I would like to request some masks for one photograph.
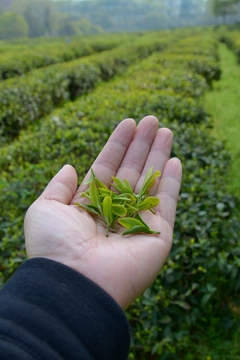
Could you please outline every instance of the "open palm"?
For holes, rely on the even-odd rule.
[[[101,287],[113,297],[123,309],[127,308],[155,279],[163,265],[171,248],[176,206],[181,180],[181,162],[176,158],[169,160],[173,136],[171,130],[164,128],[158,130],[158,120],[152,116],[146,116],[136,128],[135,120],[129,119],[122,121],[112,134],[107,143],[92,166],[97,177],[109,187],[112,175],[129,181],[135,192],[139,191],[145,176],[150,167],[154,165],[154,170],[160,170],[162,174],[161,179],[157,181],[152,189],[152,194],[160,198],[160,203],[156,209],[156,215],[147,210],[141,215],[150,228],[162,232],[158,235],[147,235],[141,234],[122,237],[123,228],[119,227],[116,233],[110,233],[108,238],[104,235],[106,231],[103,225],[74,204],[80,200],[81,193],[87,186],[83,183],[90,177],[90,171],[77,190],[77,175],[75,169],[69,165],[64,166],[48,185],[42,194],[30,207],[25,218],[25,234],[28,257],[43,257],[57,261],[70,267],[89,278]]]

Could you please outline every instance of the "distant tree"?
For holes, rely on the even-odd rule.
[[[38,37],[43,35],[41,26],[40,19],[30,6],[29,6],[24,13],[24,17],[28,24],[29,28],[29,37],[34,38],[34,37]]]
[[[240,0],[211,0],[212,6],[212,10],[214,15],[217,16],[222,16],[223,23],[225,23],[227,18],[227,15],[235,13],[234,6],[235,5],[240,2]]]
[[[44,19],[43,19],[45,31],[48,33],[46,34],[51,34],[52,27],[51,24],[51,9],[49,5],[49,4],[46,3],[44,6]]]
[[[89,33],[85,33],[88,34],[100,34],[104,33],[104,30],[101,26],[92,24],[91,28]]]
[[[58,35],[62,36],[66,36],[79,35],[81,34],[81,32],[76,22],[71,20],[72,19],[65,19],[63,20],[62,20],[59,26],[58,31]]]
[[[138,28],[145,30],[155,30],[165,28],[167,25],[167,18],[159,13],[149,13],[145,15],[141,20],[137,21],[137,24]]]
[[[0,0],[0,16],[4,10],[4,7],[3,0]]]
[[[22,16],[32,2],[36,1],[34,0],[13,0],[9,8],[9,11],[12,11],[21,14]]]
[[[10,7],[11,11],[22,14],[23,15],[28,24],[29,28],[29,37],[36,37],[48,35],[48,37],[53,32],[52,27],[54,28],[52,19],[54,16],[54,12],[57,12],[57,8],[55,6],[55,2],[51,0],[13,0],[13,1]]]
[[[91,34],[102,33],[104,32],[102,28],[100,26],[92,24],[88,19],[84,18],[80,18],[77,23],[78,26],[80,30],[83,34]]]
[[[179,15],[181,19],[184,19],[191,23],[204,16],[204,14],[206,7],[206,1],[204,0],[181,0],[180,9],[180,11]]]
[[[91,23],[92,23],[101,27],[106,31],[108,31],[114,29],[115,23],[113,18],[106,12],[102,10],[91,13],[90,19]]]
[[[9,39],[21,37],[27,37],[28,35],[28,25],[22,15],[12,12],[4,12],[0,17],[0,39]]]

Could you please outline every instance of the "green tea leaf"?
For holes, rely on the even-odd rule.
[[[157,232],[149,229],[150,228],[143,225],[136,225],[132,227],[123,232],[122,236],[134,234],[144,233],[149,234],[158,234],[161,232]]]
[[[113,200],[117,199],[118,200],[128,201],[126,202],[131,205],[135,204],[137,200],[137,196],[133,193],[134,194],[129,193],[115,194],[113,192]]]
[[[125,187],[124,183],[119,178],[112,176],[112,178],[114,182],[115,183],[110,184],[115,188],[120,192],[123,192],[123,190]]]
[[[107,186],[97,178],[95,176],[95,181],[99,188],[106,189],[104,190],[109,190]]]
[[[98,208],[100,208],[100,198],[98,190],[94,181],[93,180],[90,184],[89,188],[89,192],[90,198],[92,202],[92,204]]]
[[[92,168],[90,179],[86,182],[89,186],[88,190],[82,193],[81,195],[89,199],[91,203],[87,204],[78,203],[76,204],[87,211],[92,215],[97,215],[100,221],[104,222],[106,226],[106,235],[107,237],[110,231],[117,232],[115,227],[117,222],[127,229],[122,235],[126,235],[138,233],[156,234],[160,233],[150,229],[140,216],[139,211],[148,210],[154,212],[153,208],[159,204],[159,198],[152,196],[148,197],[148,191],[154,183],[156,177],[160,176],[159,170],[152,174],[153,166],[146,175],[143,185],[139,194],[135,194],[128,180],[122,180],[116,177],[112,176],[114,183],[112,185],[119,193],[110,190],[104,183],[97,179]]]
[[[91,173],[90,178],[86,181],[84,183],[85,185],[90,184],[93,180],[94,182],[95,176],[95,175],[91,167]]]
[[[138,208],[128,204],[125,204],[125,206],[127,210],[128,216],[131,217],[138,213],[139,209],[138,211]]]
[[[128,181],[126,180],[123,181],[116,177],[112,176],[112,178],[114,181],[115,182],[111,184],[113,187],[121,193],[128,193],[133,194],[133,190],[130,185]]]
[[[150,197],[145,198],[142,202],[138,204],[138,209],[142,211],[143,210],[148,210],[155,207],[159,204],[159,200],[158,198],[153,196],[148,196]]]
[[[130,191],[133,192],[133,190],[128,180],[124,179],[124,183],[126,188]]]
[[[112,210],[113,214],[118,215],[116,216],[122,217],[126,216],[127,212],[127,209],[122,205],[116,204],[112,204]]]
[[[90,200],[91,200],[89,195],[89,191],[85,191],[87,192],[82,192],[81,195],[81,197],[85,197],[89,199]]]
[[[161,175],[161,172],[157,170],[152,174],[153,167],[151,167],[147,173],[144,180],[143,184],[139,193],[139,198],[140,198],[145,195],[148,195],[148,193],[151,187],[153,186],[156,179],[158,177]]]
[[[112,201],[111,197],[107,196],[106,196],[103,201],[103,213],[106,223],[107,227],[106,236],[108,236],[109,227],[111,226],[113,220],[112,207]]]
[[[100,196],[108,196],[112,197],[112,191],[107,188],[108,189],[102,188],[98,188],[98,189]]]
[[[143,226],[142,222],[135,218],[127,217],[125,218],[119,219],[118,221],[123,227],[127,228],[131,228],[135,226]]]
[[[148,227],[148,226],[143,220],[139,213],[137,213],[135,217],[135,218],[141,222],[144,226]]]
[[[101,215],[101,214],[98,208],[91,204],[85,204],[76,202],[75,205],[76,205],[81,208],[82,208],[91,214],[96,215]]]
[[[142,225],[136,225],[128,229],[122,233],[122,236],[129,235],[133,234],[146,233],[146,227],[145,227]]]

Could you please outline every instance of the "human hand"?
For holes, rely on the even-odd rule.
[[[146,174],[150,167],[154,165],[154,170],[160,170],[162,174],[161,179],[156,181],[151,194],[160,198],[160,203],[156,209],[156,215],[148,211],[143,212],[142,217],[151,229],[160,231],[160,235],[149,235],[141,234],[122,237],[123,229],[119,227],[117,233],[110,233],[108,237],[105,236],[106,230],[102,223],[92,218],[88,213],[76,206],[75,202],[80,201],[80,193],[88,187],[83,183],[91,176],[89,171],[78,190],[77,186],[78,178],[75,170],[71,165],[66,165],[55,175],[41,195],[30,207],[27,212],[24,225],[27,254],[29,258],[38,257],[48,258],[69,266],[93,281],[105,290],[124,310],[154,281],[162,267],[171,249],[176,206],[181,182],[181,162],[175,158],[169,160],[173,138],[172,133],[169,129],[163,128],[158,130],[158,120],[152,116],[146,116],[136,128],[135,120],[127,119],[121,122],[111,136],[92,166],[95,174],[103,182],[109,186],[112,175],[128,180],[137,194]]]

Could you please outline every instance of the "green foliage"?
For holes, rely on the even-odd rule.
[[[8,39],[22,37],[27,37],[28,31],[28,25],[23,16],[19,14],[12,12],[4,12],[0,17],[0,39]]]
[[[239,342],[239,337],[240,333],[238,325],[234,328],[234,332],[230,334],[223,330],[223,328],[218,326],[219,318],[211,318],[208,326],[207,333],[204,328],[199,334],[194,334],[194,342],[189,343],[188,347],[188,351],[181,353],[181,360],[200,360],[204,359],[209,360],[216,360],[223,359],[234,360],[238,360],[240,355]]]
[[[85,34],[100,33],[104,31],[110,32],[135,31],[141,31],[157,29],[181,27],[213,24],[217,22],[212,14],[212,2],[217,3],[218,14],[220,9],[220,15],[226,7],[228,14],[230,8],[229,4],[233,4],[233,9],[239,14],[238,0],[175,0],[174,5],[171,0],[114,0],[104,1],[100,0],[82,1],[64,0],[66,1],[44,0],[0,0],[0,13],[7,9],[24,16],[29,28],[28,37],[54,36],[59,36],[60,33],[67,36],[68,32],[77,33],[80,31]],[[234,21],[238,21],[237,14]]]
[[[107,81],[117,74],[121,74],[133,63],[142,58],[146,57],[154,51],[163,49],[169,41],[167,37],[161,40],[157,34],[150,35],[140,38],[132,45],[127,44],[110,51],[95,55],[88,58],[67,63],[54,65],[50,66],[45,69],[36,70],[29,74],[18,79],[10,79],[4,82],[0,83],[0,95],[1,99],[0,108],[0,137],[2,134],[2,142],[18,135],[20,129],[25,127],[52,111],[54,107],[58,106],[67,100],[73,100],[77,97],[87,93],[93,89],[100,81]]]
[[[128,180],[122,180],[116,177],[112,176],[113,183],[109,184],[119,192],[117,193],[112,191],[96,177],[92,169],[91,170],[91,178],[85,183],[90,185],[88,189],[80,195],[87,198],[90,201],[86,204],[81,202],[75,204],[88,212],[93,216],[97,217],[106,227],[106,236],[109,236],[109,231],[116,232],[116,225],[119,224],[128,229],[121,236],[139,233],[156,234],[160,233],[150,229],[140,216],[140,211],[149,210],[154,213],[153,208],[159,204],[159,198],[152,196],[148,196],[149,190],[154,184],[156,178],[160,176],[160,171],[156,171],[152,173],[153,168],[150,168],[146,175],[142,186],[140,190],[139,194],[135,194]]]
[[[215,83],[213,87],[213,91],[207,93],[205,97],[205,105],[213,115],[214,126],[212,131],[219,139],[224,141],[226,147],[231,154],[232,160],[228,173],[227,188],[229,192],[240,197],[240,179],[239,175],[240,161],[240,148],[239,135],[240,131],[239,112],[239,107],[240,89],[239,84],[240,72],[240,68],[235,55],[225,44],[220,44],[219,49],[220,56],[223,73],[220,81]]]
[[[239,64],[240,62],[240,31],[238,30],[226,31],[228,30],[224,27],[220,28],[218,33],[219,35],[220,40],[226,44],[230,49],[234,51],[238,59]]]
[[[72,11],[70,2],[65,2],[65,4],[69,4],[64,12],[59,11],[57,2],[46,0],[13,0],[9,6],[9,10],[17,14],[22,14],[28,25],[28,37],[33,38],[43,36],[57,36],[62,35],[67,36],[75,34],[79,34],[84,22],[87,25],[82,33],[86,34],[99,33],[103,30],[99,27],[97,27],[87,19],[80,20],[80,15],[73,11]]]
[[[105,31],[121,31],[125,28],[125,31],[142,30],[169,28],[192,24],[197,24],[204,21],[205,0],[195,0],[179,1],[174,5],[171,0],[130,0],[126,1],[118,0],[92,0],[91,4],[87,1],[80,1],[73,3],[73,9],[82,15],[89,18],[92,23],[96,23],[102,26]],[[66,6],[62,5],[58,2],[59,8],[66,11]],[[182,11],[179,11],[179,7],[184,3]]]
[[[69,21],[64,21],[59,25],[58,34],[61,36],[67,36],[78,35],[80,34],[80,30],[76,23]]]
[[[74,36],[67,38],[63,37],[55,39],[24,40],[20,39],[19,42],[13,41],[4,41],[0,42],[0,52],[1,56],[0,63],[0,79],[4,80],[15,76],[22,75],[31,70],[38,68],[44,67],[61,62],[65,62],[80,58],[98,52],[109,50],[128,40],[131,41],[138,38],[137,34],[124,34],[119,35],[115,34],[107,34],[109,35],[93,36]]]
[[[234,12],[233,6],[238,3],[239,3],[240,0],[212,0],[212,10],[215,16],[223,16],[223,20],[225,23],[225,18],[227,14],[233,14]]]
[[[170,258],[152,288],[148,290],[134,307],[130,311],[133,326],[138,328],[140,333],[134,336],[134,343],[136,347],[141,346],[145,349],[151,348],[153,353],[161,355],[165,354],[165,358],[174,359],[179,357],[174,355],[177,349],[187,349],[187,340],[190,328],[201,330],[208,326],[209,319],[218,315],[221,308],[221,314],[218,326],[225,326],[226,330],[234,324],[228,305],[228,300],[230,296],[237,293],[240,287],[239,276],[239,259],[236,255],[239,230],[239,225],[235,213],[236,201],[226,193],[222,182],[228,162],[228,154],[222,150],[222,144],[215,142],[207,135],[208,131],[203,126],[197,129],[184,123],[181,126],[172,126],[175,136],[175,145],[172,154],[178,156],[183,160],[183,171],[184,175],[182,190],[177,212],[173,246]],[[149,332],[143,331],[141,327],[152,330]],[[161,333],[161,342],[157,339]],[[140,353],[136,359],[141,359]],[[165,339],[166,343],[161,343]]]
[[[213,139],[210,134],[211,121],[203,106],[203,96],[212,80],[219,77],[220,71],[217,61],[216,44],[208,32],[202,34],[200,42],[198,35],[185,37],[177,34],[173,45],[138,62],[128,61],[132,66],[108,84],[102,83],[92,92],[76,100],[72,103],[68,102],[40,121],[33,123],[26,129],[21,131],[18,139],[0,149],[0,165],[2,172],[0,183],[0,201],[2,205],[0,234],[1,234],[0,246],[2,251],[0,262],[0,272],[2,284],[9,278],[25,257],[22,225],[24,213],[30,205],[42,191],[48,181],[64,163],[71,163],[77,170],[80,178],[82,178],[119,121],[126,117],[134,117],[137,121],[150,112],[159,118],[161,126],[169,126],[173,131],[175,136],[172,156],[178,156],[183,162],[183,184],[178,206],[174,236],[174,244],[168,261],[152,286],[128,309],[127,314],[132,330],[132,345],[130,358],[140,360],[150,358],[162,360],[171,359],[179,359],[189,348],[189,335],[199,330],[203,331],[213,319],[217,318],[216,326],[229,330],[233,324],[233,318],[229,306],[237,302],[240,285],[239,276],[240,261],[239,222],[236,216],[236,210],[239,204],[235,198],[227,193],[225,179],[229,157],[222,144]],[[125,64],[127,60],[122,53],[120,64]],[[106,76],[108,76],[107,69],[103,67]]]

